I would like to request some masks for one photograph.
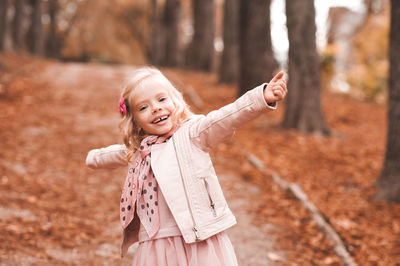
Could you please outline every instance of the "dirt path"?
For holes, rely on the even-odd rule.
[[[31,84],[28,89],[18,92],[11,102],[2,100],[1,107],[4,112],[1,117],[3,121],[0,135],[2,143],[0,167],[0,227],[5,229],[0,238],[0,265],[130,265],[134,248],[124,260],[119,260],[120,229],[118,216],[119,196],[125,169],[120,169],[109,171],[93,171],[85,167],[84,160],[89,149],[119,142],[117,126],[120,118],[116,108],[121,86],[134,68],[123,66],[109,66],[74,64],[46,63],[39,67],[35,73],[23,80],[21,85]],[[284,260],[285,254],[274,251],[273,225],[257,226],[253,224],[253,215],[249,208],[261,193],[255,186],[244,183],[240,177],[226,168],[226,157],[215,155],[216,168],[229,203],[238,220],[238,224],[228,231],[235,247],[240,265],[275,265]]]

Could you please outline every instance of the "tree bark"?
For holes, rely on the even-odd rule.
[[[225,0],[224,9],[223,32],[223,38],[224,48],[222,54],[221,62],[219,70],[219,81],[223,83],[227,83],[236,84],[238,80],[239,70],[239,0]]]
[[[200,70],[208,71],[212,71],[213,67],[214,53],[214,36],[215,28],[214,24],[215,18],[215,8],[213,0],[193,0],[193,8],[194,30],[194,35],[186,54],[186,64],[190,67]]]
[[[171,66],[175,67],[180,65],[181,61],[181,56],[179,32],[179,25],[181,13],[181,0],[166,0],[165,7],[164,20],[164,24],[166,28],[166,43],[165,66]]]
[[[385,158],[380,176],[377,182],[377,185],[380,190],[376,196],[377,199],[390,200],[400,202],[400,2],[397,0],[391,0],[391,18],[390,31],[389,54],[390,69],[389,72],[389,81],[388,126],[386,148]]]
[[[0,3],[0,51],[4,50],[4,46],[6,37],[7,19],[8,1],[9,0],[1,0]]]
[[[243,94],[247,91],[264,82],[268,81],[272,78],[275,62],[273,57],[271,36],[270,27],[270,0],[254,0],[250,1],[246,0],[240,0],[240,61],[239,96]]]
[[[158,0],[151,0],[151,22],[150,20],[151,28],[151,49],[149,56],[150,62],[154,65],[162,65],[165,60],[165,52],[166,54],[165,47],[166,49],[165,40],[165,32],[163,26],[161,22],[160,14],[158,6]]]
[[[57,32],[57,23],[58,5],[58,1],[56,0],[49,0],[49,10],[50,22],[49,33],[47,41],[47,48],[46,52],[48,57],[55,58],[57,59],[60,58],[61,42]]]
[[[20,51],[23,48],[22,27],[23,12],[24,0],[15,0],[15,10],[12,25],[12,32],[13,46],[16,51]]]
[[[316,40],[315,36],[316,32],[314,0],[286,0],[286,10],[289,44],[289,74],[287,102],[283,126],[287,128],[294,128],[304,133],[316,133],[326,135],[331,132],[325,123],[321,107],[320,86],[320,73],[319,58],[316,47]]]
[[[43,51],[43,42],[42,25],[41,20],[42,12],[41,8],[42,0],[31,0],[30,3],[32,7],[33,11],[31,15],[31,22],[30,27],[28,32],[28,36],[27,43],[28,41],[28,46],[31,52],[36,55],[42,55]]]

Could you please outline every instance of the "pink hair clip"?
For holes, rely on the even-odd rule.
[[[119,104],[119,111],[122,115],[126,115],[127,113],[127,106],[125,105],[125,101],[123,97],[120,97]]]

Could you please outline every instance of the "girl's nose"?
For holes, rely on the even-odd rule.
[[[161,107],[157,106],[154,106],[153,109],[153,113],[155,113],[161,110]]]

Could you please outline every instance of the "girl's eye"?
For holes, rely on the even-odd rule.
[[[144,107],[140,107],[139,111],[142,111],[146,109],[146,106],[142,106]]]
[[[159,101],[161,102],[166,100],[165,96],[164,98],[163,96],[162,99],[161,97]]]

